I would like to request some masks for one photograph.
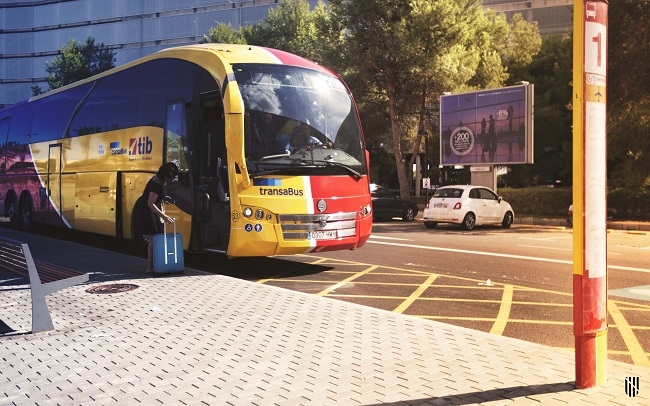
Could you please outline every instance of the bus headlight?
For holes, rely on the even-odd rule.
[[[362,218],[371,215],[372,211],[372,206],[370,204],[362,206],[359,212],[359,214]]]
[[[247,207],[245,209],[244,207],[243,213],[244,217],[249,218],[251,217],[253,212],[251,208]]]
[[[255,213],[255,218],[258,220],[262,220],[264,217],[264,211],[261,209],[257,209]]]

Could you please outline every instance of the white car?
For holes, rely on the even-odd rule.
[[[443,186],[437,190],[428,202],[423,212],[423,219],[425,227],[431,229],[436,227],[438,223],[448,223],[457,224],[468,230],[473,229],[475,225],[482,225],[499,224],[504,228],[509,228],[514,220],[514,212],[510,204],[505,201],[489,188],[481,186],[463,185]]]

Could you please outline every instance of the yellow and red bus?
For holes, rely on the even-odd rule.
[[[180,176],[165,191],[175,202],[165,206],[169,215],[176,218],[178,231],[184,235],[184,248],[191,252],[214,251],[233,257],[278,255],[359,248],[369,239],[372,223],[367,154],[357,109],[351,93],[340,77],[322,66],[295,55],[272,49],[247,45],[207,44],[169,48],[103,73],[0,110],[0,213],[9,218],[13,226],[29,230],[36,224],[54,225],[129,239],[141,245],[141,231],[137,229],[133,209],[147,182],[163,162],[173,161],[180,167]]]

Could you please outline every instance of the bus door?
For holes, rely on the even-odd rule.
[[[196,206],[194,212],[199,214],[196,218],[199,223],[201,246],[202,250],[212,250],[220,252],[225,252],[228,246],[230,231],[230,208],[227,167],[227,153],[225,143],[225,125],[224,110],[222,100],[218,92],[212,92],[202,95],[199,125],[198,150],[198,181],[195,185],[195,192],[198,196],[195,200]]]
[[[62,156],[62,143],[49,144],[46,184],[48,203],[47,213],[45,217],[45,222],[54,225],[60,225],[63,220],[61,216],[62,205],[61,186]]]

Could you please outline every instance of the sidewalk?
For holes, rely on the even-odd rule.
[[[51,294],[48,300],[56,331],[24,335],[30,329],[30,291],[18,280],[6,281],[10,274],[0,273],[0,325],[5,327],[5,335],[0,334],[0,404],[16,405],[49,404],[72,405],[139,404],[280,405],[466,405],[470,404],[503,405],[559,404],[582,405],[610,404],[619,405],[650,405],[650,369],[613,361],[607,361],[607,382],[600,387],[583,390],[574,389],[574,353],[532,343],[238,279],[191,270],[180,276],[155,278],[144,274],[145,260],[72,243],[0,228],[0,234],[28,242],[36,258],[92,272],[89,283]],[[117,284],[137,284],[135,289],[121,293],[93,294],[86,289]],[[640,376],[640,392],[635,398],[625,394],[624,379],[630,376]]]
[[[526,225],[549,226],[555,226],[571,228],[571,225],[567,222],[565,218],[548,218],[529,216],[523,216],[515,219],[514,224]],[[607,229],[610,230],[635,231],[646,232],[650,232],[650,222],[637,221],[633,220],[611,220],[607,222]]]
[[[571,228],[571,225],[567,222],[565,217],[554,217],[556,218],[528,215],[521,215],[515,214],[515,216],[513,224],[526,225],[543,226],[564,227]],[[632,220],[607,220],[607,229],[614,230],[650,232],[650,222],[646,221]],[[424,204],[418,204],[418,214],[415,218],[422,221],[422,217],[425,206]]]

